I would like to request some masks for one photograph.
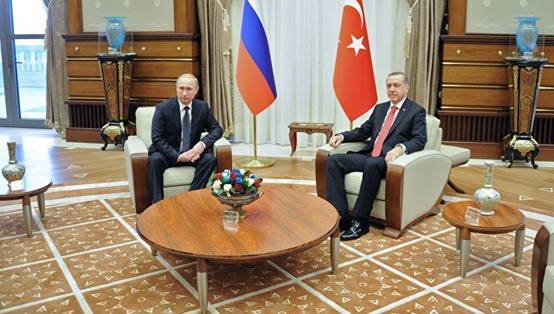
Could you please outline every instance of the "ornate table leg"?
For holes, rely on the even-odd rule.
[[[201,309],[201,313],[207,313],[208,302],[207,297],[208,290],[207,269],[207,264],[206,260],[198,258],[197,261],[197,281],[198,293],[199,301]]]
[[[26,226],[27,226],[27,234],[29,238],[32,237],[32,214],[31,210],[30,197],[27,195],[25,195],[22,201],[23,209],[23,214]]]
[[[289,138],[291,145],[291,154],[290,156],[292,157],[296,150],[297,144],[297,132],[296,130],[291,128],[289,132]]]
[[[38,194],[37,197],[39,209],[40,214],[41,218],[45,218],[45,202],[44,193],[40,193],[42,194]]]
[[[471,250],[471,244],[470,242],[471,234],[469,230],[470,229],[464,228],[461,233],[461,244],[460,257],[461,277],[465,278],[469,265],[469,258]]]
[[[333,129],[329,130],[325,133],[326,137],[326,144],[329,143],[330,139],[331,138],[333,134],[332,130]]]
[[[524,243],[525,241],[525,226],[524,226],[520,229],[516,231],[515,242],[514,260],[514,264],[515,266],[519,266],[521,261]]]
[[[460,250],[461,242],[461,228],[456,228],[456,249],[459,250]]]
[[[337,274],[338,272],[339,264],[339,260],[340,238],[340,231],[338,227],[337,228],[331,236],[330,250],[331,254],[331,260],[332,274]]]

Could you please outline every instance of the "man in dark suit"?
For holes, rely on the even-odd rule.
[[[426,113],[423,108],[407,98],[407,93],[409,88],[407,75],[402,72],[394,72],[388,75],[386,82],[388,97],[390,101],[376,105],[373,112],[368,120],[358,128],[353,130],[334,135],[329,142],[332,147],[336,147],[343,142],[365,141],[369,140],[367,148],[359,152],[333,155],[326,162],[327,180],[327,200],[337,208],[341,217],[339,227],[345,231],[341,236],[341,240],[353,240],[358,238],[369,231],[369,219],[376,196],[382,179],[386,177],[387,164],[402,155],[422,150],[427,140],[426,129]],[[349,216],[344,181],[345,174],[357,171],[363,171],[363,176],[358,197],[352,212],[352,217]]]
[[[222,137],[223,131],[218,122],[214,117],[210,108],[206,102],[195,99],[199,87],[197,78],[191,74],[183,74],[177,79],[176,86],[177,97],[171,98],[158,104],[153,117],[151,134],[152,144],[149,148],[149,185],[152,203],[163,199],[163,173],[168,167],[183,166],[192,166],[196,168],[190,191],[205,188],[211,174],[216,167],[217,163],[212,147],[215,141]],[[201,133],[205,131],[209,133],[200,140]]]

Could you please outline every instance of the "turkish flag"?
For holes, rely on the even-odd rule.
[[[365,113],[374,106],[377,100],[377,94],[369,44],[362,0],[344,0],[342,20],[339,37],[333,82],[335,93],[338,100],[349,120],[353,121]]]

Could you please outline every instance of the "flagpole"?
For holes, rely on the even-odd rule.
[[[244,168],[262,168],[269,167],[275,164],[276,162],[275,160],[267,158],[258,158],[257,153],[257,128],[256,115],[253,115],[253,158],[248,158],[237,161],[237,166]]]

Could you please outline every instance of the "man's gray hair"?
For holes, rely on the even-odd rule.
[[[176,81],[176,85],[178,85],[181,83],[187,82],[191,82],[195,84],[196,88],[200,88],[199,87],[198,79],[192,74],[188,73],[184,73],[178,77]]]
[[[396,76],[399,75],[403,76],[404,82],[407,85],[409,85],[409,80],[407,74],[405,72],[397,71],[398,72],[393,72],[387,75],[387,79],[392,76]]]

